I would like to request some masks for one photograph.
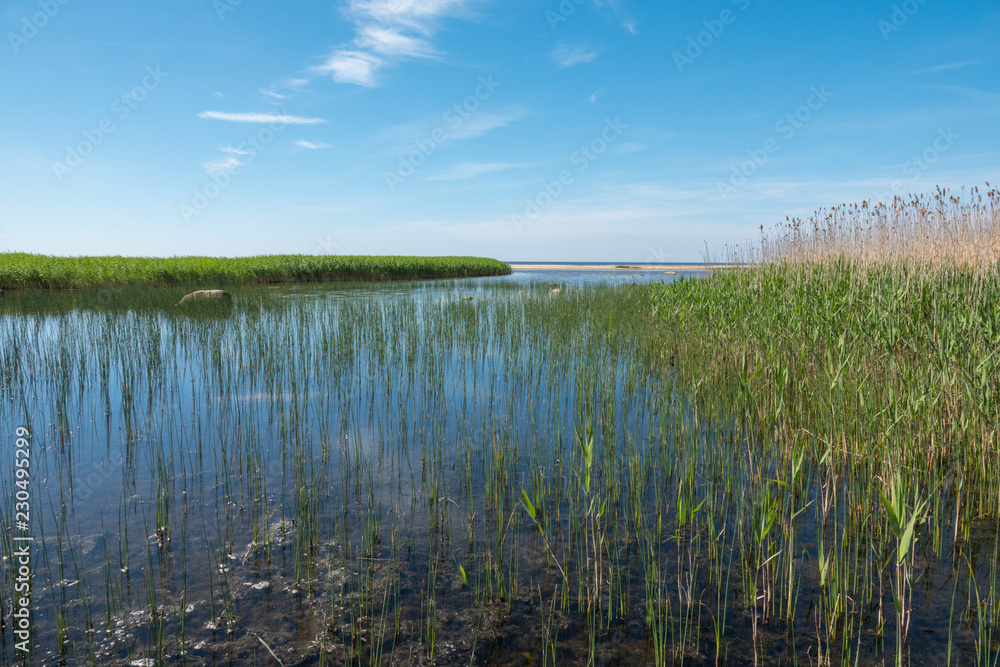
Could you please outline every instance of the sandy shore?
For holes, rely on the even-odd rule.
[[[585,271],[609,271],[613,272],[632,271],[703,271],[707,269],[703,266],[679,265],[645,265],[639,264],[617,265],[613,264],[595,265],[542,264],[524,263],[509,265],[515,270],[562,270]],[[716,266],[711,269],[727,268],[723,266]]]

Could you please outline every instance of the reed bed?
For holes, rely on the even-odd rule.
[[[919,655],[935,664],[996,664],[1000,651],[997,633],[997,550],[1000,522],[999,363],[1000,336],[1000,269],[997,265],[998,191],[973,189],[959,197],[940,189],[934,197],[840,207],[777,227],[757,248],[740,250],[732,259],[748,268],[650,290],[650,299],[662,325],[662,359],[675,367],[696,400],[720,410],[741,429],[751,487],[735,512],[745,606],[752,611],[756,662],[767,662],[765,635],[796,620],[804,603],[816,629],[810,658],[821,664],[856,664],[858,660],[901,665],[911,662],[917,633],[939,633],[941,652]],[[929,596],[942,577],[951,585]]]
[[[844,259],[856,264],[877,265],[906,263],[939,266],[944,265],[983,268],[996,264],[1000,257],[1000,191],[986,182],[985,188],[975,187],[956,193],[939,187],[933,194],[917,194],[886,201],[869,200],[858,204],[843,204],[818,211],[808,218],[790,218],[762,235],[760,245],[739,247],[731,259],[740,264],[775,263],[823,263]]]
[[[23,253],[0,253],[0,289],[36,288],[61,289],[153,285],[240,285],[261,283],[318,282],[341,280],[394,280],[506,275],[511,272],[510,266],[497,260],[469,257],[334,256],[278,255],[230,258],[208,257],[176,257],[168,258],[105,256],[101,257],[62,257]]]

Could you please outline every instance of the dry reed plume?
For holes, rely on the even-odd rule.
[[[957,195],[939,186],[934,194],[894,198],[891,202],[864,201],[860,204],[842,204],[829,209],[820,209],[808,218],[788,218],[767,233],[762,229],[761,245],[737,250],[735,258],[739,264],[832,262],[845,259],[865,265],[904,263],[976,267],[987,267],[996,263],[1000,256],[1000,190],[986,182],[986,191],[974,187]]]

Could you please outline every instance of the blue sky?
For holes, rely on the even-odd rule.
[[[346,0],[284,4],[259,0],[177,0],[161,3],[18,0],[2,3],[0,58],[0,249],[60,254],[237,255],[274,253],[467,254],[521,260],[699,261],[706,246],[717,256],[788,216],[839,203],[1000,180],[1000,9],[995,2],[926,0],[820,3],[750,0],[683,1],[593,0]]]

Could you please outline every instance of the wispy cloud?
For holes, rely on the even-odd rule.
[[[220,151],[225,154],[209,162],[201,163],[207,173],[212,174],[226,172],[231,172],[236,169],[245,165],[243,158],[250,155],[250,151],[230,146],[221,146]]]
[[[302,117],[290,115],[267,113],[232,113],[213,111],[206,111],[198,114],[200,118],[234,122],[257,123],[275,123],[285,125],[312,125],[326,123],[324,119]]]
[[[593,5],[600,10],[607,10],[621,26],[625,31],[634,36],[638,35],[637,22],[628,10],[624,3],[620,0],[591,0]],[[575,0],[577,5],[583,0]]]
[[[490,113],[482,112],[471,116],[467,119],[456,129],[447,133],[450,139],[461,139],[472,138],[484,135],[489,132],[525,118],[528,114],[527,108],[519,107],[514,107],[498,113]]]
[[[274,89],[274,85],[270,89],[260,88],[259,92],[264,95],[272,98],[276,100],[285,100],[290,96],[283,94],[278,93]]]
[[[481,175],[512,169],[519,169],[524,168],[529,165],[524,164],[508,163],[481,163],[465,162],[454,165],[448,169],[436,175],[429,177],[428,180],[441,181],[464,180],[474,178]]]
[[[615,143],[612,147],[613,152],[620,154],[625,154],[639,152],[648,148],[649,145],[632,142]]]
[[[914,71],[913,74],[927,74],[955,70],[977,64],[981,61],[977,59],[969,60],[949,63],[926,68]]]
[[[383,136],[388,145],[390,153],[400,155],[414,151],[414,140],[430,137],[438,131],[445,138],[438,144],[446,144],[454,141],[479,137],[527,117],[528,111],[525,107],[515,106],[493,113],[477,111],[453,124],[442,125],[440,117],[429,116],[395,126],[386,130]]]
[[[376,74],[383,64],[382,60],[369,53],[351,50],[339,49],[332,53],[323,64],[313,68],[314,73],[331,75],[333,79],[339,83],[348,83],[374,88],[377,84]]]
[[[295,145],[305,149],[314,150],[320,150],[329,148],[329,145],[323,142],[316,142],[316,143],[305,140],[299,140],[295,142]]]
[[[406,35],[393,29],[380,26],[369,25],[360,28],[355,43],[360,48],[368,49],[382,55],[421,58],[429,58],[434,57],[438,54],[426,39]]]
[[[591,62],[599,55],[599,51],[591,49],[581,45],[570,45],[566,43],[560,42],[554,49],[551,54],[556,63],[561,67],[568,68],[578,64]]]
[[[436,29],[437,22],[444,17],[461,15],[474,0],[349,0],[342,11],[354,25],[355,35],[353,42],[336,47],[322,64],[311,69],[315,75],[330,75],[337,82],[372,87],[379,85],[378,73],[383,68],[405,59],[432,59],[441,57],[430,41]]]
[[[244,162],[232,155],[228,155],[202,164],[203,168],[210,174],[228,172],[244,165]]]

